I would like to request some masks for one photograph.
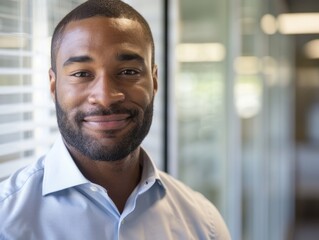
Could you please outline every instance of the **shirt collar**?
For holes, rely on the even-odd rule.
[[[62,190],[91,182],[84,177],[74,162],[65,145],[60,134],[58,138],[51,149],[46,156],[44,162],[43,195],[45,195]],[[141,148],[142,161],[143,167],[142,175],[140,183],[151,182],[157,182],[164,187],[164,185],[160,178],[159,170],[158,170],[153,162],[145,151]]]
[[[45,158],[44,165],[43,193],[44,195],[79,185],[84,184],[89,182],[82,174],[74,162],[65,145],[62,138],[60,134],[58,138],[51,149],[48,153]]]
[[[152,179],[157,180],[155,179],[160,179],[158,170],[157,169],[155,166],[155,165],[151,160],[147,153],[146,153],[144,149],[141,148],[141,159],[142,159],[141,163],[143,167],[142,175],[141,180],[142,181],[146,181]]]

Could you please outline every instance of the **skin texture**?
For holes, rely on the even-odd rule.
[[[120,212],[122,212],[127,199],[140,180],[141,171],[140,154],[140,144],[148,132],[151,123],[154,97],[157,90],[157,67],[151,63],[152,55],[151,44],[143,37],[144,33],[138,22],[132,20],[121,18],[92,17],[83,20],[73,21],[66,26],[62,40],[57,52],[56,67],[56,72],[49,70],[51,95],[56,104],[59,127],[65,143],[75,162],[86,178],[104,187]]]

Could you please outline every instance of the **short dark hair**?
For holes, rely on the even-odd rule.
[[[150,41],[152,49],[152,65],[154,64],[155,54],[155,49],[154,42],[151,30],[147,22],[142,15],[129,5],[119,0],[88,0],[74,9],[70,12],[59,22],[54,31],[52,36],[51,45],[51,67],[54,72],[56,72],[56,59],[57,53],[59,49],[61,41],[63,37],[64,30],[68,23],[73,21],[80,20],[96,16],[102,16],[110,18],[124,18],[134,20],[140,23],[144,31],[146,39]]]

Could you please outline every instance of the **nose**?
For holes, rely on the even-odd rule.
[[[101,77],[94,80],[89,90],[90,91],[89,95],[88,100],[89,103],[95,105],[100,105],[106,108],[115,103],[124,101],[125,97],[124,93],[121,91],[117,83],[110,78],[106,77]]]

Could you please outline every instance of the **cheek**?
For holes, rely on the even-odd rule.
[[[143,110],[144,109],[149,105],[153,98],[154,94],[153,88],[151,84],[146,84],[148,85],[139,85],[135,86],[134,91],[129,91],[128,93],[129,97],[128,95],[129,100],[140,106]]]
[[[68,115],[72,113],[81,103],[82,100],[81,91],[78,91],[73,88],[75,87],[71,87],[63,84],[59,84],[59,81],[57,84],[56,94],[56,98],[59,103],[61,107]]]

